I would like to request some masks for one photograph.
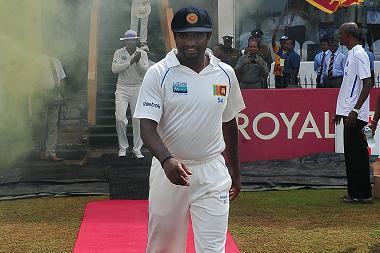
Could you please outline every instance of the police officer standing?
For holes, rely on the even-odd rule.
[[[232,47],[232,43],[233,37],[229,36],[223,36],[222,39],[223,39],[224,51],[225,55],[224,60],[224,62],[228,64],[232,67],[234,68],[236,65],[238,60],[241,55],[240,51],[237,49]]]
[[[229,203],[237,197],[241,188],[238,153],[238,129],[235,117],[245,106],[234,71],[229,65],[223,63],[206,49],[211,36],[212,28],[211,18],[205,9],[191,6],[180,9],[174,16],[171,25],[177,48],[168,53],[164,59],[150,68],[145,75],[139,96],[134,117],[140,119],[142,138],[146,146],[154,154],[150,175],[148,240],[146,252],[186,253],[187,230],[190,213],[194,231],[196,253],[212,252],[217,253],[225,252],[226,234],[228,221]],[[231,177],[221,154],[225,148],[231,167]]]

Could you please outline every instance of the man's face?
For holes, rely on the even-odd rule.
[[[217,58],[222,59],[224,55],[224,52],[220,46],[217,46],[213,48],[214,57],[215,55]]]
[[[255,54],[257,53],[258,49],[257,42],[255,40],[251,40],[249,44],[248,50],[250,54],[256,55]]]
[[[348,35],[341,27],[339,30],[339,40],[341,45],[347,46],[348,36]]]
[[[186,32],[184,33],[176,33],[175,32],[174,37],[178,51],[178,56],[189,61],[196,60],[204,56],[205,51],[207,47],[207,45],[211,36],[211,33],[199,32]]]
[[[125,40],[125,45],[127,49],[131,50],[135,50],[137,46],[137,39],[132,39],[134,40]]]
[[[259,37],[255,36],[256,37],[252,37],[254,38],[252,39],[256,41],[258,46],[261,45],[262,39],[263,38]]]
[[[285,40],[284,43],[284,47],[283,45],[284,50],[289,51],[293,49],[293,45],[291,40]]]
[[[329,43],[329,47],[330,51],[335,53],[337,50],[339,45],[337,41],[333,40],[335,41],[330,41]]]
[[[223,39],[223,43],[225,48],[231,48],[232,46],[232,40],[230,39]]]
[[[320,47],[323,52],[326,52],[328,50],[329,46],[328,47],[328,42],[324,41],[320,43]]]

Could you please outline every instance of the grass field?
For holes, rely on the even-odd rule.
[[[241,194],[238,200],[231,204],[230,229],[241,251],[245,253],[263,252],[268,253],[297,252],[380,252],[380,200],[371,205],[345,204],[339,199],[345,190],[295,190],[291,191],[255,192],[246,192]],[[41,252],[46,253],[67,252],[71,253],[86,203],[102,199],[107,199],[107,195],[99,197],[74,197],[20,200],[0,202],[0,252]]]

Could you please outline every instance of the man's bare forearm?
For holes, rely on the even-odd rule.
[[[226,145],[226,154],[228,159],[229,159],[232,171],[231,171],[233,176],[240,176],[240,165],[239,158],[238,153],[239,155],[238,138],[238,129],[236,120],[235,118],[231,120],[231,121],[223,123],[223,132],[224,138]]]
[[[157,122],[154,121],[149,119],[141,119],[140,122],[141,137],[144,143],[144,144],[157,159],[161,162],[165,159],[171,155],[167,148],[162,141],[157,131]]]

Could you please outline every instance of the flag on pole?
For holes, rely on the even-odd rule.
[[[335,12],[339,7],[348,7],[355,4],[361,4],[366,0],[306,0],[308,3],[321,10],[327,13],[331,14]]]
[[[341,1],[343,2],[339,5],[343,7],[348,7],[355,4],[360,4],[364,3],[364,0],[344,0],[346,1]]]
[[[327,13],[331,14],[337,10],[341,3],[341,0],[306,0],[308,3],[321,10]]]

